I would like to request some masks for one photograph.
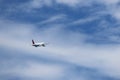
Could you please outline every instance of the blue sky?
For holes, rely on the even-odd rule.
[[[120,57],[119,59],[120,53],[120,23],[119,25],[120,19],[120,0],[14,0],[10,1],[6,0],[1,0],[0,3],[0,65],[0,80],[120,80]],[[37,42],[44,41],[50,44],[44,48],[37,48],[33,47],[31,41],[33,38]]]

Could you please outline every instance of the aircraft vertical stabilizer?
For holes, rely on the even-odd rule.
[[[34,40],[32,40],[32,44],[35,44]]]

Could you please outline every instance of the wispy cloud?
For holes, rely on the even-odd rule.
[[[9,74],[23,77],[30,78],[28,77],[35,79],[41,79],[39,78],[44,79],[48,79],[52,80],[53,79],[57,79],[63,76],[64,70],[63,66],[61,67],[57,65],[45,64],[33,62],[28,62],[30,63],[26,63],[25,62],[26,66],[16,66],[15,68],[15,66],[12,68],[8,70],[3,70],[5,71],[1,70],[2,75],[3,74]]]
[[[19,11],[20,10],[24,12],[31,12],[35,10],[40,9],[45,6],[54,8],[56,7],[55,4],[57,5],[58,4],[69,6],[71,9],[71,6],[73,10],[76,9],[80,10],[79,9],[81,8],[87,6],[85,7],[89,7],[93,8],[91,7],[95,5],[93,4],[97,4],[104,7],[104,11],[106,13],[109,15],[110,15],[114,18],[119,20],[120,17],[119,12],[120,14],[119,5],[119,0],[109,0],[111,1],[107,0],[103,0],[97,1],[99,0],[95,1],[97,0],[86,0],[88,1],[84,0],[73,0],[75,1],[71,0],[48,0],[50,1],[46,0],[29,0],[27,1],[22,3],[22,4],[20,3],[16,5],[15,4],[13,5],[12,3],[11,7],[9,4],[7,8],[6,6],[4,11],[6,12],[6,16],[7,15],[9,14],[7,13]],[[101,12],[99,13],[103,12],[103,10],[102,10],[98,12]],[[93,10],[93,14],[95,13]]]
[[[77,20],[72,23],[71,24],[71,25],[82,24],[83,24],[94,21],[95,20],[100,19],[97,17],[92,16],[90,17],[89,17],[82,19]]]
[[[58,22],[63,21],[61,22],[65,21],[66,17],[66,15],[64,14],[61,14],[57,15],[55,17],[55,15],[51,17],[46,20],[42,21],[39,23],[37,23],[41,25],[44,24],[48,24],[53,22],[55,25],[55,22],[60,21]]]
[[[107,0],[103,0],[99,1],[93,0],[86,0],[88,1],[84,0],[73,0],[75,1],[71,0],[54,0],[56,1],[51,0],[47,1],[48,0],[32,0],[29,2],[24,4],[28,6],[28,9],[31,9],[40,8],[44,6],[53,6],[55,4],[63,4],[74,8],[78,8],[79,9],[81,7],[88,6],[86,7],[93,6],[95,4],[100,4],[101,6],[105,6],[105,8],[106,12],[112,16],[117,19],[119,19],[120,15],[119,16],[120,9],[119,11],[119,7],[118,3],[119,5],[119,0],[109,0],[111,1]]]
[[[38,9],[43,7],[44,6],[48,6],[48,7],[52,5],[52,0],[47,1],[49,0],[31,0],[27,2],[20,6],[24,9],[28,9],[28,11],[32,9]]]

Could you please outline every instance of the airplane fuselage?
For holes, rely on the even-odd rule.
[[[33,39],[32,42],[32,46],[37,47],[45,47],[46,45],[46,43],[45,42],[35,43]]]
[[[31,46],[40,47],[45,47],[45,44],[34,44]]]

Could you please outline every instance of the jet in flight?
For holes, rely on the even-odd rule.
[[[33,39],[32,41],[32,46],[37,47],[45,47],[47,44],[45,42],[35,43]]]

